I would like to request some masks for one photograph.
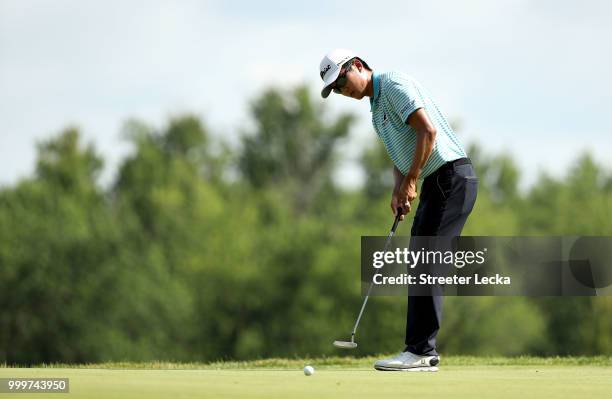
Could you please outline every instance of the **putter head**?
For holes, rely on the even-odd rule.
[[[333,345],[336,347],[346,349],[353,349],[357,347],[357,343],[356,343],[352,341],[339,341],[337,340],[333,342]]]

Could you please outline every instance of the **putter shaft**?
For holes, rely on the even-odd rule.
[[[359,324],[362,316],[370,295],[373,285],[373,280],[370,284],[362,305],[355,324],[351,334],[351,342],[354,342],[354,338]],[[388,248],[391,242],[391,240],[396,230],[400,220],[401,214],[401,209],[398,209],[395,220],[386,241],[383,252],[387,251]]]

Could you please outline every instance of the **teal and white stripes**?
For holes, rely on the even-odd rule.
[[[374,73],[372,78],[374,95],[371,101],[372,122],[377,133],[383,142],[392,161],[403,174],[407,173],[412,163],[416,145],[416,131],[406,123],[411,113],[423,107],[437,131],[436,138],[432,152],[419,177],[425,178],[445,163],[466,156],[464,149],[446,119],[429,94],[419,83],[410,76],[396,72],[389,72],[380,74]]]

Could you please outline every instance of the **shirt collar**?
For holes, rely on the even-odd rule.
[[[374,102],[376,102],[377,101],[380,93],[380,76],[378,73],[374,72],[372,73],[373,91],[373,95],[370,99],[371,109],[371,113],[373,108]]]

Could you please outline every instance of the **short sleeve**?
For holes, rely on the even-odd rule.
[[[386,83],[385,92],[388,99],[392,107],[397,113],[401,117],[402,121],[407,122],[408,118],[412,113],[421,108],[424,108],[424,102],[415,80],[408,76],[399,76],[394,74]]]

